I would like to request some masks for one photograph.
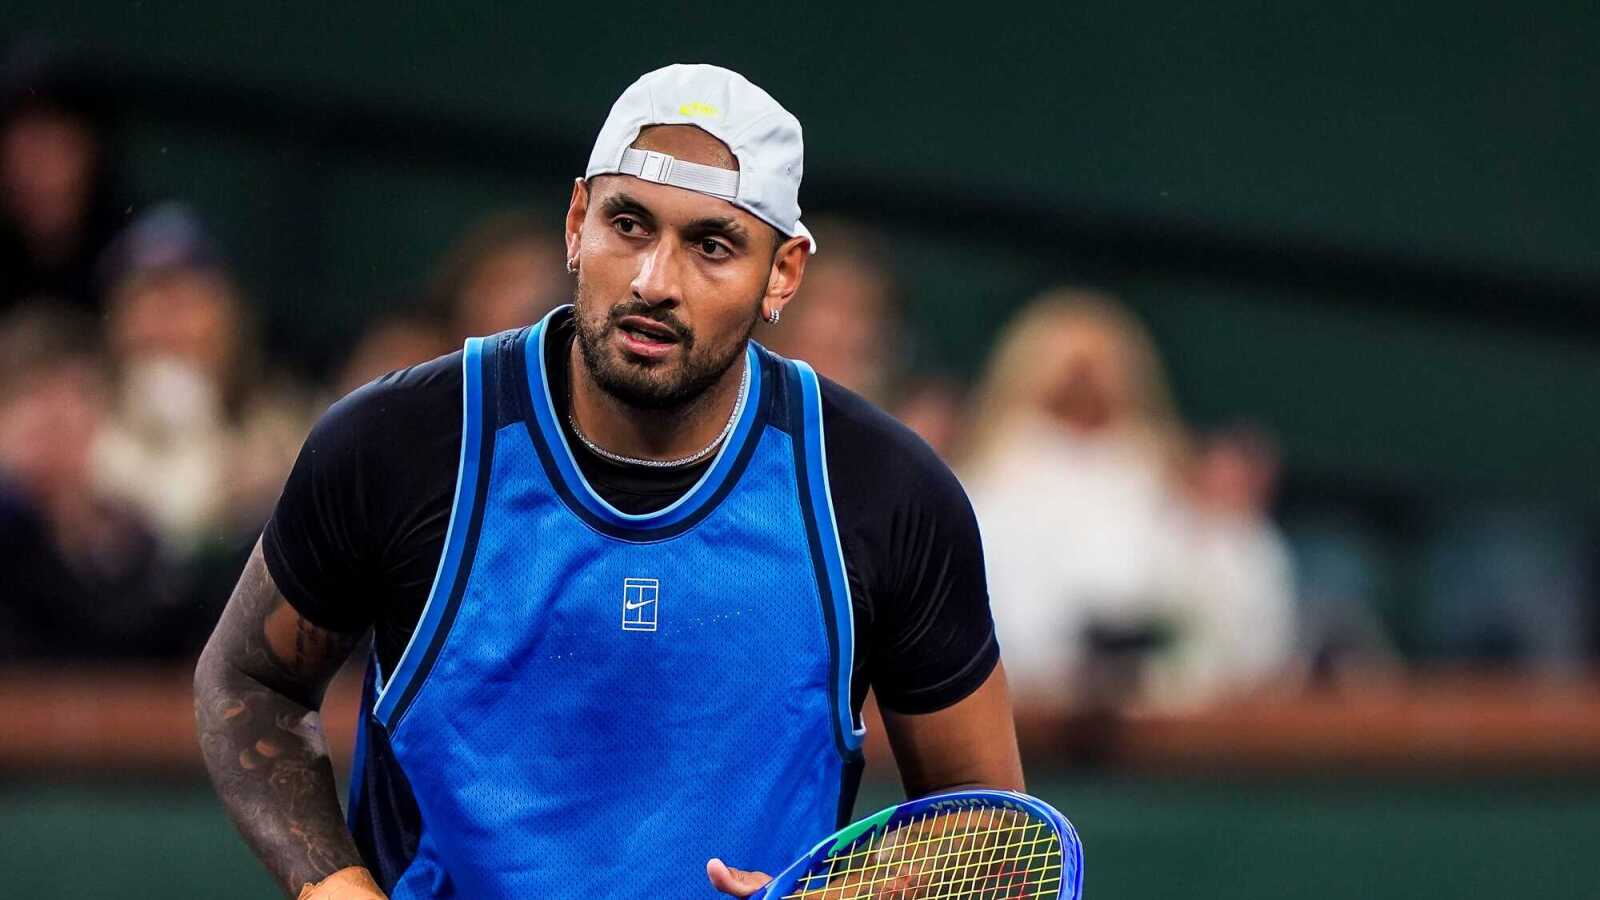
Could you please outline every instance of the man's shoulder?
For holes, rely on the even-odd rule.
[[[275,583],[298,609],[314,621],[336,628],[364,627],[376,613],[369,603],[394,599],[365,595],[371,583],[381,583],[410,557],[438,559],[432,545],[443,543],[443,522],[447,518],[459,453],[462,400],[461,353],[456,353],[380,376],[337,401],[321,416],[306,439],[263,535],[263,553]]]
[[[899,492],[910,496],[921,490],[941,492],[959,488],[956,478],[947,465],[921,437],[887,412],[860,395],[819,374],[823,425],[830,475],[846,467],[884,485],[900,488]]]
[[[422,363],[393,371],[374,379],[335,402],[324,416],[324,421],[332,419],[363,428],[374,427],[386,424],[433,427],[442,424],[438,419],[438,413],[454,413],[446,418],[459,430],[463,380],[462,351],[456,351]]]
[[[419,438],[454,435],[458,441],[461,427],[463,371],[460,350],[428,361],[387,373],[354,390],[331,405],[315,425],[307,441],[307,450],[338,456],[358,455],[365,457],[395,452],[405,455],[416,450]]]

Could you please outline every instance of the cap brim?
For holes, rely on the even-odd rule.
[[[815,254],[818,249],[817,241],[803,223],[797,221],[795,224],[795,234],[791,236],[803,236],[808,240],[810,254]]]

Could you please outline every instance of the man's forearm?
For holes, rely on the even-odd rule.
[[[275,588],[258,544],[194,672],[197,729],[206,767],[229,816],[255,852],[290,895],[336,871],[362,863],[340,812],[335,781],[318,713],[326,687],[360,637],[320,628],[300,615]]]
[[[362,863],[344,821],[318,712],[269,688],[207,652],[196,671],[196,712],[199,737],[209,775],[231,819],[262,861],[292,896],[307,882],[315,882],[340,869]]]
[[[1012,711],[1002,666],[997,664],[992,674],[976,691],[949,708],[925,715],[901,715],[885,710],[882,718],[908,798],[959,789],[979,787],[1025,791]]]

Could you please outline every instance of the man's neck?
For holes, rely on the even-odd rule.
[[[572,412],[583,435],[606,450],[624,456],[655,460],[679,459],[696,453],[711,444],[724,430],[738,402],[747,359],[742,358],[728,369],[715,384],[684,406],[668,409],[639,408],[620,400],[600,387],[595,381],[574,340],[567,355],[572,401]]]

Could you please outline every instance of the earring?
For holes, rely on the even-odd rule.
[[[764,317],[767,322],[772,325],[777,325],[779,322],[781,314],[781,310],[774,309]]]
[[[576,256],[566,258],[566,271],[570,274],[575,274],[578,270],[578,264]]]

